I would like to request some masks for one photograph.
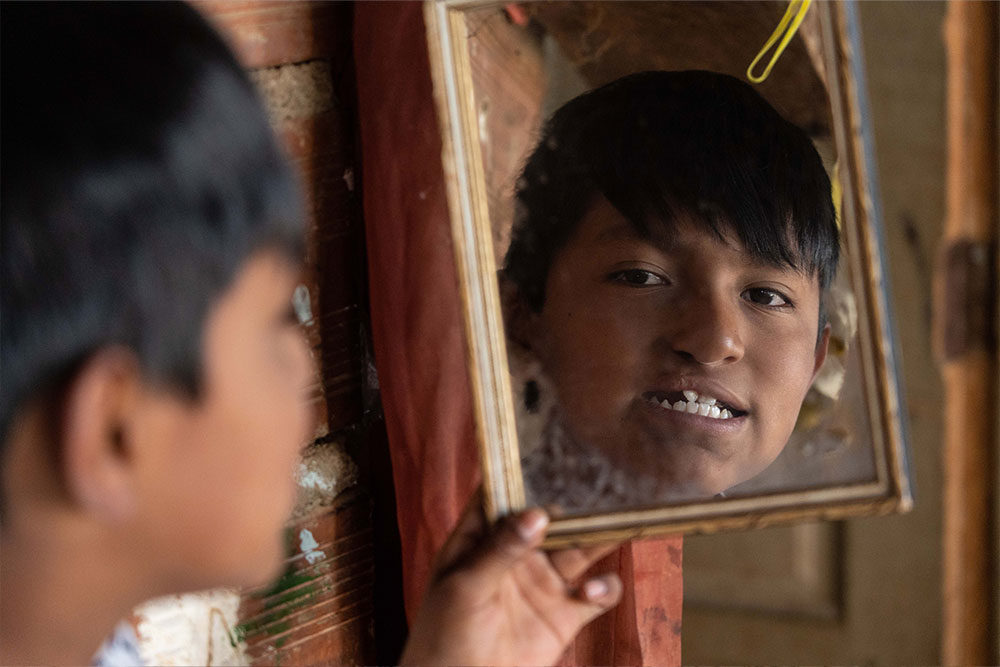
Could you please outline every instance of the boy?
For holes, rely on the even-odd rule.
[[[2,25],[2,310],[0,423],[2,474],[0,663],[85,664],[116,621],[147,597],[208,587],[256,585],[275,575],[282,556],[281,528],[294,500],[293,466],[312,426],[302,391],[309,375],[307,350],[290,304],[302,253],[302,215],[298,194],[249,82],[232,55],[194,10],[179,3],[36,4],[5,4]],[[580,627],[616,602],[621,586],[615,577],[601,577],[572,588],[571,584],[600,553],[569,551],[547,556],[537,550],[548,518],[536,509],[513,518],[489,535],[475,510],[468,514],[441,556],[439,573],[417,620],[404,659],[426,663],[552,662]]]
[[[835,274],[840,246],[829,180],[808,135],[779,116],[749,85],[723,74],[692,71],[636,73],[573,99],[552,116],[517,185],[518,212],[502,274],[508,308],[508,328],[523,357],[533,357],[541,372],[528,379],[528,411],[542,412],[544,440],[523,458],[530,500],[575,511],[713,497],[759,473],[779,455],[792,431],[804,396],[826,356],[829,333],[820,298]]]

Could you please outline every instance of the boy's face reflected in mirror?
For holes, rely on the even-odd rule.
[[[556,255],[549,271],[542,310],[530,316],[528,342],[554,389],[563,427],[571,439],[606,456],[629,476],[653,476],[663,496],[678,499],[712,496],[754,476],[776,459],[792,432],[803,399],[827,352],[827,331],[817,339],[820,293],[817,278],[789,267],[766,265],[754,260],[736,240],[716,236],[708,226],[693,220],[678,220],[670,239],[644,239],[606,199],[598,197],[566,244]]]

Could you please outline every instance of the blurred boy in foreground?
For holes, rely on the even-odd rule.
[[[293,467],[311,429],[304,395],[309,356],[290,303],[302,254],[302,214],[298,193],[251,87],[235,59],[195,11],[179,3],[101,3],[45,6],[6,4],[2,24],[2,308],[0,423],[2,429],[0,663],[85,663],[117,620],[143,599],[186,590],[258,584],[277,573],[282,554],[281,527],[294,501]],[[543,511],[530,510],[489,531],[474,502],[439,558],[439,568],[402,659],[423,664],[537,664],[554,661],[583,624],[614,605],[621,591],[617,578],[609,576],[571,585],[601,553],[575,550],[546,554],[538,550],[548,520]]]

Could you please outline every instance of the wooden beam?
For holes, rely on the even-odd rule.
[[[944,28],[948,61],[947,104],[948,128],[947,209],[941,259],[936,286],[936,334],[945,393],[945,427],[943,447],[943,597],[942,664],[994,664],[998,662],[996,638],[996,542],[994,514],[996,507],[998,376],[996,324],[997,315],[998,176],[997,130],[1000,4],[993,2],[950,2]]]

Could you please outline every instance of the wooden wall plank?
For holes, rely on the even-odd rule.
[[[997,456],[996,422],[998,370],[996,339],[997,269],[997,242],[1000,235],[997,122],[1000,58],[1000,5],[994,2],[950,2],[945,27],[948,62],[948,124],[947,213],[937,289],[936,331],[945,390],[943,557],[943,629],[942,664],[997,664],[995,591],[997,547],[994,532]]]
[[[246,67],[255,68],[302,62],[318,58],[338,57],[342,59],[351,51],[350,32],[342,27],[350,24],[353,3],[318,1],[314,2],[235,0],[200,0],[192,3],[205,13],[228,38],[231,46]]]

